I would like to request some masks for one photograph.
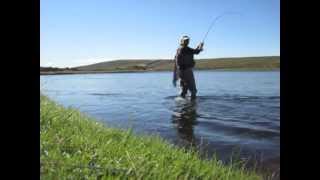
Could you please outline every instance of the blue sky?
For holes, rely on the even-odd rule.
[[[195,58],[236,57],[251,56],[261,56],[280,55],[280,0],[168,0],[41,0],[40,19],[41,57],[40,66],[71,67],[105,61],[121,59],[164,59],[173,58],[181,36],[185,34],[191,37],[190,47],[194,47],[201,41],[213,19],[226,11],[233,11],[241,13],[226,15],[220,19],[209,34],[205,42],[204,51]]]

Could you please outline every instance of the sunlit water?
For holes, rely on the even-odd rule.
[[[273,169],[278,169],[280,164],[280,71],[263,72],[203,71],[195,71],[198,91],[198,99],[194,102],[176,97],[180,90],[172,86],[172,72],[134,73],[121,73],[99,74],[41,76],[41,91],[55,101],[65,106],[72,106],[96,118],[110,126],[122,128],[132,128],[136,133],[149,134],[158,134],[174,144],[187,147],[192,145],[205,154],[210,155],[215,152],[221,160],[227,161],[231,155],[246,159],[254,159],[260,162],[263,166]]]

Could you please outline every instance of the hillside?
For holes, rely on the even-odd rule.
[[[250,69],[254,68],[261,69],[269,69],[280,68],[280,56],[270,56],[268,57],[254,57],[232,58],[205,59],[200,59],[196,60],[196,65],[195,69],[228,69],[241,68]],[[173,66],[173,60],[118,60],[116,61],[104,62],[85,66],[75,67],[79,70],[84,71],[98,71],[119,70],[156,70],[154,71],[161,70],[171,70]]]
[[[59,73],[88,73],[111,72],[121,72],[144,71],[171,71],[173,68],[173,60],[168,59],[162,60],[150,60],[142,59],[140,60],[120,60],[103,62],[89,65],[76,67],[72,68],[68,71],[62,71]],[[196,59],[196,65],[195,69],[200,70],[256,70],[273,70],[280,69],[280,56],[264,56],[260,57],[251,57],[229,58],[203,59]],[[54,71],[56,72],[46,71],[42,71],[42,74],[48,74],[52,73],[57,74],[60,72]]]

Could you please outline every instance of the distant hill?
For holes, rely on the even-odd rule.
[[[154,61],[152,60],[118,60],[114,61],[110,61],[93,64],[89,65],[76,67],[78,70],[83,71],[108,71],[113,70],[111,71],[118,70],[129,70],[133,69],[135,70],[141,68],[139,69],[144,69],[148,67],[145,67],[145,66]]]
[[[264,57],[252,57],[230,58],[203,59],[196,60],[196,65],[195,69],[235,69],[233,68],[250,69],[254,68],[261,69],[269,69],[280,68],[280,56],[266,56]],[[167,60],[122,60],[103,62],[85,66],[75,67],[81,71],[98,71],[119,70],[152,70],[156,71],[161,70],[171,70],[173,66],[173,60]]]
[[[88,73],[111,72],[118,72],[153,71],[171,71],[173,68],[173,59],[152,60],[142,59],[140,60],[120,60],[110,61],[98,63],[68,69],[63,69],[63,71],[48,72],[41,71],[41,67],[39,71],[43,74],[74,73]],[[196,64],[195,69],[200,70],[273,70],[280,69],[280,56],[264,56],[262,57],[242,57],[226,58],[204,59],[196,59]]]

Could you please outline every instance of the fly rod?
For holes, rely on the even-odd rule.
[[[213,28],[217,21],[224,16],[230,14],[240,14],[237,12],[226,12],[224,13],[223,13],[215,18],[211,23],[208,29],[201,42],[204,43],[204,42],[207,37],[207,36],[212,28]]]

